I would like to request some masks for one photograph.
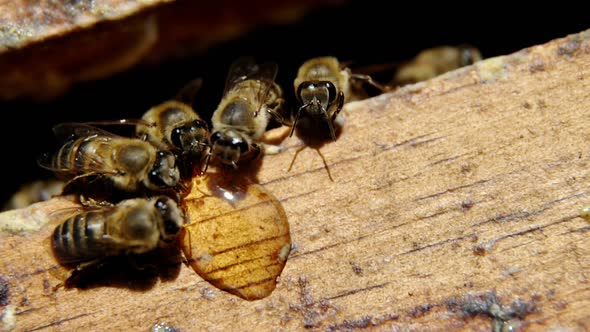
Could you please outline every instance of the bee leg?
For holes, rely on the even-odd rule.
[[[100,174],[96,172],[87,172],[89,173],[82,174],[74,177],[65,183],[62,191],[62,195],[65,195],[77,192],[80,187],[91,183],[99,179]]]
[[[352,79],[363,81],[369,84],[378,89],[382,92],[386,92],[386,91],[390,90],[390,88],[379,83],[372,79],[372,77],[368,75],[362,74],[351,74],[350,77]]]
[[[127,258],[129,263],[132,268],[138,271],[152,270],[156,270],[157,266],[153,264],[146,263],[142,263],[138,261],[139,257],[131,253],[127,253]]]
[[[264,153],[265,154],[272,155],[281,153],[285,149],[283,146],[279,145],[274,145],[265,143],[261,143]]]
[[[91,266],[98,266],[100,260],[96,259],[97,260],[93,260],[86,262],[81,263],[76,266],[75,270],[77,271],[81,271]]]
[[[284,110],[283,106],[285,102],[283,98],[279,99],[278,103],[274,108],[266,110],[271,114],[271,115],[274,119],[282,125],[288,126],[292,126],[293,122],[291,118],[283,115],[281,111]]]
[[[329,127],[331,136],[333,140],[336,140],[336,131],[335,126],[339,124],[336,120],[338,115],[342,109],[343,108],[344,100],[344,95],[342,91],[340,91],[337,98],[337,104],[336,109],[332,115],[331,118],[327,119],[328,127]],[[326,114],[325,112],[326,116],[327,118],[327,112]]]
[[[99,259],[95,259],[90,261],[84,262],[77,265],[71,273],[69,277],[63,282],[63,287],[66,288],[79,287],[84,284],[84,280],[96,272],[104,263],[104,262]]]
[[[302,145],[296,150],[292,160],[287,171],[288,172],[290,172],[294,163],[297,158],[299,153],[307,147],[306,145]]]
[[[195,175],[199,175],[199,176],[206,173],[208,169],[208,166],[210,162],[212,154],[211,150],[211,148],[205,156],[203,161],[201,162],[199,172],[201,172]]]
[[[262,154],[262,150],[260,145],[255,143],[256,144],[251,144],[250,147],[249,151],[241,155],[240,162],[244,161],[248,162],[249,161],[255,160]]]
[[[181,193],[185,193],[189,191],[189,189],[182,181],[178,183],[176,187],[172,188],[168,188],[157,191],[159,195],[164,195],[175,201],[178,205],[181,201]]]
[[[340,91],[337,98],[337,107],[331,118],[331,122],[334,123],[338,115],[342,109],[344,104],[344,93],[341,91]]]
[[[86,207],[99,207],[114,206],[114,204],[105,200],[97,200],[91,197],[89,197],[84,194],[79,194],[78,199],[78,203]]]
[[[59,283],[52,288],[52,290],[54,293],[58,291],[59,289],[64,288],[66,287],[65,282],[61,282]]]

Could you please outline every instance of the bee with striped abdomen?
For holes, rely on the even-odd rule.
[[[440,46],[426,49],[417,54],[412,60],[406,62],[399,66],[390,84],[393,86],[399,86],[427,80],[447,72],[466,66],[470,65],[483,59],[481,53],[477,48],[466,44],[457,46]]]
[[[180,177],[175,158],[173,154],[166,150],[159,150],[150,143],[139,139],[122,137],[89,125],[78,123],[63,123],[54,127],[54,132],[61,143],[60,148],[53,154],[47,154],[39,159],[39,165],[54,172],[59,176],[69,180],[64,191],[73,184],[87,184],[99,180],[105,180],[116,188],[125,192],[152,191],[167,190],[177,186]]]
[[[112,206],[88,208],[82,212],[66,220],[56,227],[51,238],[51,242],[54,255],[58,262],[63,265],[76,265],[96,261],[108,257],[126,253],[141,254],[152,250],[175,239],[184,223],[184,219],[180,210],[173,200],[165,196],[157,196],[149,199],[139,198],[125,200]]]

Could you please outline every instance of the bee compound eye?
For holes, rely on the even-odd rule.
[[[330,104],[334,102],[336,98],[337,93],[335,85],[331,82],[327,81],[323,83],[324,87],[327,89],[328,93],[329,96],[328,101]]]
[[[163,215],[164,215],[168,212],[170,208],[169,205],[170,199],[163,197],[158,199],[157,199],[155,203],[155,206],[159,212]]]
[[[210,140],[212,144],[214,144],[222,138],[222,136],[221,132],[218,131],[214,133],[211,136]]]
[[[149,173],[148,177],[150,182],[152,186],[154,186],[158,188],[165,187],[166,185],[162,178],[161,173],[160,171],[156,169],[152,169]]]
[[[239,149],[240,153],[246,153],[249,149],[248,143],[244,140],[241,138],[233,138],[231,144]]]
[[[300,84],[299,85],[297,88],[296,96],[299,101],[302,102],[303,102],[303,95],[307,90],[316,88],[315,87],[315,83],[309,81],[305,81]]]
[[[184,135],[184,131],[182,127],[177,127],[172,130],[170,139],[171,139],[172,144],[177,148],[181,148],[182,146],[182,136]]]
[[[176,235],[180,231],[180,227],[176,220],[170,219],[166,219],[164,222],[164,228],[165,234],[170,235]]]
[[[156,208],[162,217],[164,228],[164,233],[167,235],[176,235],[180,230],[179,217],[177,213],[175,213],[174,203],[171,199],[166,197],[163,197],[156,200],[155,205]]]

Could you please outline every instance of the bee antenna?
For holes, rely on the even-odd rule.
[[[298,120],[303,109],[304,109],[309,106],[309,103],[305,103],[307,104],[302,105],[298,110],[293,123],[292,126],[289,136],[290,137],[292,136],[296,127]]]
[[[177,185],[180,190],[181,191],[185,192],[188,191],[188,187],[184,184],[181,182],[180,181]]]
[[[326,120],[328,124],[328,128],[329,126],[331,136],[334,141],[336,140],[335,129],[333,124],[332,119],[329,118],[325,109],[322,106],[322,109],[326,115]]]
[[[205,158],[205,165],[203,171],[202,169],[202,174],[206,173],[207,172],[209,163],[211,158],[212,152],[210,151],[208,152]]]

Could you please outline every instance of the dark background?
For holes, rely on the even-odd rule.
[[[359,65],[368,65],[374,63],[399,62],[410,58],[423,49],[439,45],[453,45],[468,43],[478,47],[485,58],[510,53],[590,28],[590,20],[584,17],[584,10],[561,3],[547,7],[535,6],[519,9],[500,4],[478,2],[476,6],[433,6],[423,2],[401,5],[395,2],[353,0],[340,7],[313,11],[296,24],[262,27],[236,40],[219,45],[200,56],[148,67],[144,66],[104,80],[78,85],[65,95],[50,103],[44,104],[26,101],[19,101],[0,104],[4,119],[0,137],[3,143],[1,173],[4,179],[0,195],[0,203],[5,201],[22,183],[50,176],[48,172],[39,168],[35,162],[39,155],[53,148],[55,142],[50,128],[59,122],[99,120],[140,117],[151,106],[172,97],[186,82],[196,77],[204,77],[204,86],[195,103],[196,111],[207,117],[220,99],[228,66],[238,56],[251,54],[262,61],[273,61],[279,64],[278,82],[291,94],[292,81],[300,64],[308,58],[324,55],[332,55]]]

